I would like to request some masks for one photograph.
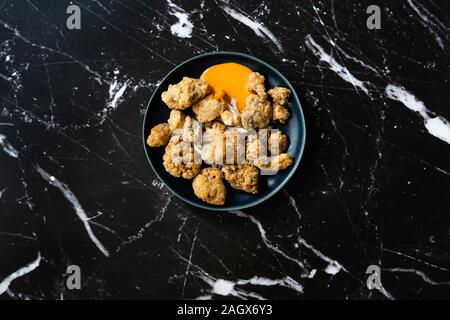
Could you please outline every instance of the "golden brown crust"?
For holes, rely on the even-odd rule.
[[[195,195],[202,200],[210,204],[217,205],[222,205],[225,203],[226,193],[226,188],[222,180],[223,178],[223,173],[219,169],[213,168],[206,168],[201,171],[201,173],[195,177],[192,184]]]
[[[231,112],[232,111],[226,110],[221,115],[221,119],[223,123],[227,126],[238,126],[242,123],[241,122],[240,114]]]
[[[272,120],[272,114],[273,112],[271,103],[265,97],[253,94],[250,94],[246,100],[246,106],[241,115],[241,119],[242,125],[245,129],[260,128],[267,128]]]
[[[168,90],[162,93],[161,97],[163,101],[170,109],[174,109],[183,110],[188,108],[194,103],[206,96],[210,92],[210,88],[207,83],[200,79],[195,79],[187,77],[183,77],[183,79],[178,83],[174,85],[169,85]]]
[[[213,120],[219,117],[224,110],[228,107],[224,101],[220,101],[214,98],[215,97],[211,94],[200,100],[192,106],[192,109],[195,114],[198,121],[203,122],[208,122]]]
[[[293,161],[292,157],[288,154],[284,153],[281,154],[276,156],[268,157],[261,157],[257,159],[254,163],[255,166],[262,170],[263,169],[267,169],[275,171],[277,171],[285,169],[291,165],[292,165]]]
[[[169,119],[167,121],[169,125],[171,130],[173,131],[177,129],[181,129],[183,126],[185,118],[185,116],[182,111],[176,110],[172,110],[170,113]]]
[[[147,144],[151,147],[159,147],[167,145],[171,137],[171,131],[168,123],[161,123],[159,124],[158,124],[152,128],[150,134],[147,139]]]
[[[261,156],[261,154],[263,151],[261,144],[261,142],[257,134],[252,134],[247,137],[246,144],[246,158],[247,162],[252,164],[257,158]]]
[[[203,143],[201,156],[203,161],[204,161],[208,164],[219,164],[223,163],[225,152],[224,135],[224,131],[225,127],[221,123],[215,122],[206,129],[203,135]]]
[[[287,88],[283,87],[276,87],[269,90],[268,93],[272,98],[273,102],[282,106],[285,106],[287,103],[291,94],[291,90]]]
[[[248,91],[250,91],[250,92],[258,95],[265,94],[265,87],[264,83],[265,81],[265,77],[259,73],[257,72],[251,72],[249,76],[247,87]]]
[[[192,142],[190,143],[200,142],[202,131],[202,126],[200,122],[199,123],[196,119],[189,117],[191,116],[186,116],[183,125],[182,129],[177,132],[181,132],[182,136],[182,139],[186,142]]]
[[[200,171],[200,164],[194,162],[195,156],[193,148],[190,143],[183,141],[181,136],[173,136],[166,147],[165,152],[163,156],[163,164],[167,172],[176,177],[181,177],[187,179],[191,179],[195,177]]]
[[[224,173],[225,180],[234,188],[237,189],[242,190],[249,193],[256,194],[258,193],[259,177],[259,170],[255,166],[247,164],[240,165],[228,165],[223,167],[222,170]]]
[[[274,103],[273,106],[273,120],[274,122],[278,122],[284,125],[290,116],[290,113],[287,108],[276,103]]]
[[[224,158],[224,163],[228,164],[245,163],[245,135],[239,132],[238,128],[230,128],[225,131],[223,136],[224,140],[225,151]]]
[[[289,141],[287,136],[280,131],[276,131],[272,132],[268,140],[268,144],[271,156],[273,156],[277,155],[286,151],[289,145]]]
[[[216,121],[212,121],[214,122],[209,122],[205,124],[206,129],[213,129],[221,131],[219,132],[224,132],[226,127],[225,126],[223,123]]]

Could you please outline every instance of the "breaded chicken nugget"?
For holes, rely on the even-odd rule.
[[[242,125],[245,129],[260,128],[267,128],[272,120],[272,116],[273,112],[271,103],[265,97],[253,94],[250,94],[246,99],[246,106],[241,115],[241,119]]]
[[[219,117],[224,110],[226,109],[227,105],[225,101],[220,101],[214,98],[215,97],[211,94],[195,103],[192,107],[192,109],[198,121],[203,122],[208,122],[213,120]]]
[[[190,143],[182,140],[182,136],[178,135],[171,138],[165,150],[165,154],[163,156],[163,165],[168,173],[169,172],[172,176],[185,178],[186,179],[191,179],[195,177],[200,171],[201,163],[196,163],[195,158],[194,149]]]
[[[150,134],[147,139],[147,144],[151,147],[159,147],[167,145],[171,137],[171,131],[168,123],[161,123],[159,124],[158,124],[152,128]]]
[[[177,129],[181,129],[183,126],[185,118],[185,116],[182,111],[176,110],[172,110],[170,113],[169,119],[167,121],[169,125],[171,130],[173,131]]]
[[[282,106],[286,105],[291,94],[291,90],[287,88],[283,87],[276,87],[269,90],[268,93],[272,98],[273,102]]]
[[[257,72],[253,72],[249,74],[249,77],[247,87],[248,91],[255,94],[261,95],[265,95],[265,87],[264,83],[265,81],[265,77],[259,73]]]
[[[202,170],[200,174],[195,177],[192,184],[195,195],[202,200],[210,204],[218,205],[222,205],[225,203],[226,193],[226,189],[224,184],[222,180],[223,178],[223,173],[219,169],[210,167]]]
[[[241,165],[227,165],[222,168],[224,175],[225,179],[233,188],[237,189],[242,190],[249,193],[256,194],[258,193],[259,175],[259,170],[255,166],[248,164],[243,164]]]
[[[289,145],[289,141],[287,136],[280,131],[278,130],[276,131],[272,131],[268,140],[269,149],[271,154],[271,156],[273,156],[277,155],[286,151]]]
[[[206,96],[210,92],[210,88],[206,82],[200,79],[195,79],[187,77],[183,77],[183,79],[178,83],[174,85],[169,85],[168,90],[162,93],[161,97],[164,103],[171,109],[175,109],[182,110],[186,109],[199,100]]]

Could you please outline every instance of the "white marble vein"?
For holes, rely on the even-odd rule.
[[[4,21],[0,19],[0,23],[5,28],[13,33],[15,37],[21,40],[25,43],[33,47],[35,47],[45,51],[58,54],[70,59],[79,65],[92,75],[97,82],[100,84],[103,82],[101,75],[97,72],[91,69],[91,67],[83,63],[79,60],[73,56],[65,52],[42,45],[34,42],[22,35],[20,31]]]
[[[197,239],[197,235],[198,229],[197,229],[194,235],[194,237],[192,241],[191,247],[188,260],[187,262],[184,280],[182,292],[182,297],[184,297],[185,290],[189,273],[190,268],[192,264],[192,261],[193,253],[195,245]]]
[[[342,270],[348,273],[350,272],[342,265],[342,264],[335,260],[327,256],[317,249],[315,248],[304,240],[303,238],[299,237],[299,243],[305,247],[310,250],[318,257],[328,263],[328,264],[324,271],[328,274],[334,275],[341,271]]]
[[[287,254],[281,250],[270,241],[267,237],[266,232],[263,227],[260,221],[257,220],[254,216],[248,215],[241,211],[231,211],[229,212],[236,215],[236,216],[249,219],[252,223],[256,225],[260,233],[262,239],[264,243],[268,248],[284,257],[286,259],[298,265],[301,269],[305,269],[305,266],[303,262]]]
[[[223,296],[233,296],[242,299],[253,298],[251,299],[265,300],[265,298],[258,293],[242,289],[241,287],[250,285],[255,286],[279,286],[287,288],[301,294],[303,293],[303,286],[291,277],[287,276],[279,279],[273,279],[265,277],[256,276],[256,275],[248,279],[239,279],[233,280],[215,277],[210,274],[196,264],[192,263],[191,259],[188,259],[179,254],[176,250],[172,251],[182,260],[190,265],[190,269],[189,273],[200,279],[210,286],[210,290],[205,294],[196,298],[200,300],[212,299],[212,295],[215,294]]]
[[[36,170],[48,183],[60,190],[63,195],[71,204],[76,214],[81,221],[89,237],[99,250],[107,257],[109,257],[109,252],[96,236],[93,231],[91,227],[89,219],[86,213],[79,202],[77,198],[69,188],[65,184],[61,182],[53,176],[49,174],[44,170],[41,167],[37,166]]]
[[[429,110],[422,101],[418,99],[404,88],[394,85],[390,84],[386,86],[385,92],[387,97],[393,100],[399,101],[409,109],[418,113],[419,113],[424,120],[425,127],[430,134],[450,144],[450,123],[444,118],[440,116],[434,116],[434,113]]]
[[[283,52],[284,50],[281,43],[277,38],[263,23],[252,17],[246,14],[241,10],[232,8],[229,6],[227,1],[222,1],[222,5],[221,7],[224,12],[228,15],[250,28],[251,28],[256,35],[264,40],[268,40],[275,44],[279,51]]]
[[[193,24],[190,19],[190,14],[182,8],[171,1],[167,0],[169,7],[168,13],[173,16],[177,18],[177,22],[170,27],[171,33],[176,36],[182,38],[191,38],[194,25]]]
[[[102,111],[100,120],[100,124],[102,124],[105,120],[108,114],[109,113],[117,109],[124,93],[128,86],[128,81],[126,81],[122,84],[120,85],[116,79],[111,82],[108,93],[109,93],[109,97],[107,101],[106,106]]]
[[[240,279],[236,281],[236,285],[244,285],[251,284],[249,285],[268,286],[274,286],[276,285],[289,288],[299,293],[303,293],[303,286],[296,281],[292,278],[288,276],[285,277],[281,279],[271,279],[269,278],[255,276],[251,278],[246,280],[242,279]]]
[[[419,270],[411,268],[384,268],[381,270],[385,271],[397,273],[411,273],[416,275],[420,277],[424,281],[429,284],[434,286],[445,285],[450,285],[450,281],[448,281],[438,282],[433,280],[427,275],[423,272]]]
[[[14,280],[27,274],[39,267],[41,260],[41,256],[39,251],[38,254],[37,258],[28,264],[12,273],[1,281],[0,284],[0,295],[2,295],[8,289],[10,285]]]
[[[333,71],[340,77],[347,82],[351,83],[355,88],[358,88],[366,94],[369,95],[369,91],[364,82],[356,78],[348,69],[337,62],[332,56],[325,52],[323,48],[315,42],[311,35],[306,36],[306,45],[313,53],[315,55],[322,61],[326,63],[330,66],[331,70]]]
[[[14,158],[18,158],[19,152],[9,143],[4,135],[0,134],[0,146],[5,153]]]
[[[430,13],[426,8],[422,6],[418,3],[415,3],[411,0],[406,0],[416,14],[420,17],[422,23],[434,36],[438,44],[441,49],[445,49],[443,41],[440,35],[439,36],[439,31],[444,32],[445,35],[446,30],[445,26]]]
[[[295,198],[291,195],[289,195],[286,191],[286,193],[288,196],[290,205],[292,206],[294,210],[297,214],[299,219],[301,219],[301,214],[297,205]]]

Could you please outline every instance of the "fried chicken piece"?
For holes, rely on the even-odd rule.
[[[225,151],[224,137],[223,134],[225,128],[224,125],[218,122],[214,122],[211,126],[206,129],[203,135],[203,140],[201,156],[202,160],[209,164],[222,164],[224,159]]]
[[[241,115],[241,119],[242,125],[245,129],[258,128],[267,128],[270,123],[272,119],[273,112],[271,103],[266,99],[268,98],[259,95],[251,94],[246,99],[246,106]]]
[[[186,179],[191,179],[195,177],[200,171],[201,164],[197,163],[194,151],[194,149],[191,144],[182,140],[182,136],[178,135],[171,138],[165,150],[165,154],[163,156],[163,164],[167,172],[169,172],[172,176],[185,178]]]
[[[247,162],[252,164],[259,157],[267,155],[267,148],[266,146],[268,142],[268,134],[267,130],[263,129],[257,134],[252,134],[247,137],[246,144],[246,158]]]
[[[225,151],[224,158],[224,163],[229,164],[240,164],[245,163],[245,133],[240,132],[239,128],[230,128],[224,132]]]
[[[272,98],[274,104],[278,104],[282,106],[286,105],[291,94],[291,90],[287,88],[283,87],[276,87],[269,90],[268,93]]]
[[[262,170],[268,170],[271,172],[277,172],[277,171],[285,169],[291,165],[292,165],[293,161],[292,157],[288,154],[284,153],[278,155],[270,157],[259,157],[254,163],[255,166]]]
[[[274,102],[273,109],[273,120],[282,124],[285,124],[287,120],[290,116],[290,113],[287,108],[279,104],[275,103]]]
[[[194,119],[189,116],[186,116],[181,131],[183,141],[188,142],[192,142],[197,143],[201,142],[200,139],[201,139],[202,127],[201,123]]]
[[[272,131],[268,140],[268,143],[271,156],[275,156],[286,151],[289,145],[289,141],[287,136],[280,131],[278,130],[276,131]]]
[[[201,173],[195,177],[192,184],[195,195],[202,200],[210,204],[217,205],[222,205],[225,203],[226,193],[226,188],[222,180],[223,178],[223,172],[216,168],[206,168],[201,171]]]
[[[205,125],[206,129],[215,129],[221,131],[219,132],[224,132],[225,130],[225,125],[223,123],[216,121],[212,121],[214,122],[207,122]]]
[[[220,101],[214,98],[214,95],[211,94],[200,100],[192,106],[192,109],[195,114],[198,121],[203,122],[208,122],[213,120],[220,116],[222,112],[226,109],[227,106],[225,101]]]
[[[150,134],[147,139],[147,144],[151,147],[159,147],[167,145],[171,137],[171,131],[168,123],[161,123],[159,124],[158,124],[152,128]]]
[[[241,132],[242,128],[230,128],[225,131],[215,130],[208,127],[203,136],[203,143],[201,156],[204,161],[209,164],[223,165],[224,164],[238,164],[245,163],[245,134]]]
[[[249,74],[247,88],[249,92],[259,95],[265,95],[265,87],[264,83],[265,81],[265,77],[259,73],[257,72],[253,72]]]
[[[225,110],[221,115],[221,119],[224,124],[228,126],[239,126],[241,123],[241,118],[239,114],[238,113],[234,113],[228,110]]]
[[[176,110],[172,110],[170,113],[169,119],[167,121],[169,125],[171,130],[173,131],[177,129],[181,129],[183,126],[185,118],[185,116],[182,111]]]
[[[259,175],[259,171],[255,166],[247,164],[243,164],[241,165],[228,165],[223,167],[222,170],[224,173],[225,180],[235,189],[242,190],[249,193],[256,194],[258,193]]]
[[[183,77],[183,79],[178,83],[174,85],[169,85],[168,90],[162,93],[161,97],[164,103],[171,109],[175,109],[182,110],[186,109],[199,100],[206,96],[210,92],[210,88],[206,82],[200,79],[195,79],[187,77]]]

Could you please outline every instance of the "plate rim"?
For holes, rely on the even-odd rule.
[[[246,209],[258,205],[272,197],[281,190],[292,177],[296,171],[303,155],[306,142],[306,124],[302,106],[295,89],[287,78],[283,74],[270,64],[256,57],[246,53],[231,51],[215,51],[194,56],[177,65],[166,74],[155,88],[147,104],[144,115],[142,127],[142,138],[145,155],[150,166],[158,178],[170,192],[185,202],[191,205],[202,209],[214,211],[232,211]],[[302,136],[300,143],[300,148],[297,159],[296,158],[294,164],[291,168],[289,173],[280,184],[266,195],[248,204],[231,206],[214,206],[195,202],[188,199],[172,189],[165,181],[157,171],[152,162],[147,151],[146,142],[146,136],[145,127],[150,106],[160,86],[164,83],[167,78],[183,66],[197,59],[218,55],[223,55],[238,56],[247,58],[265,66],[273,72],[287,83],[292,92],[292,97],[295,99],[299,106],[300,114],[300,120],[303,125]]]

